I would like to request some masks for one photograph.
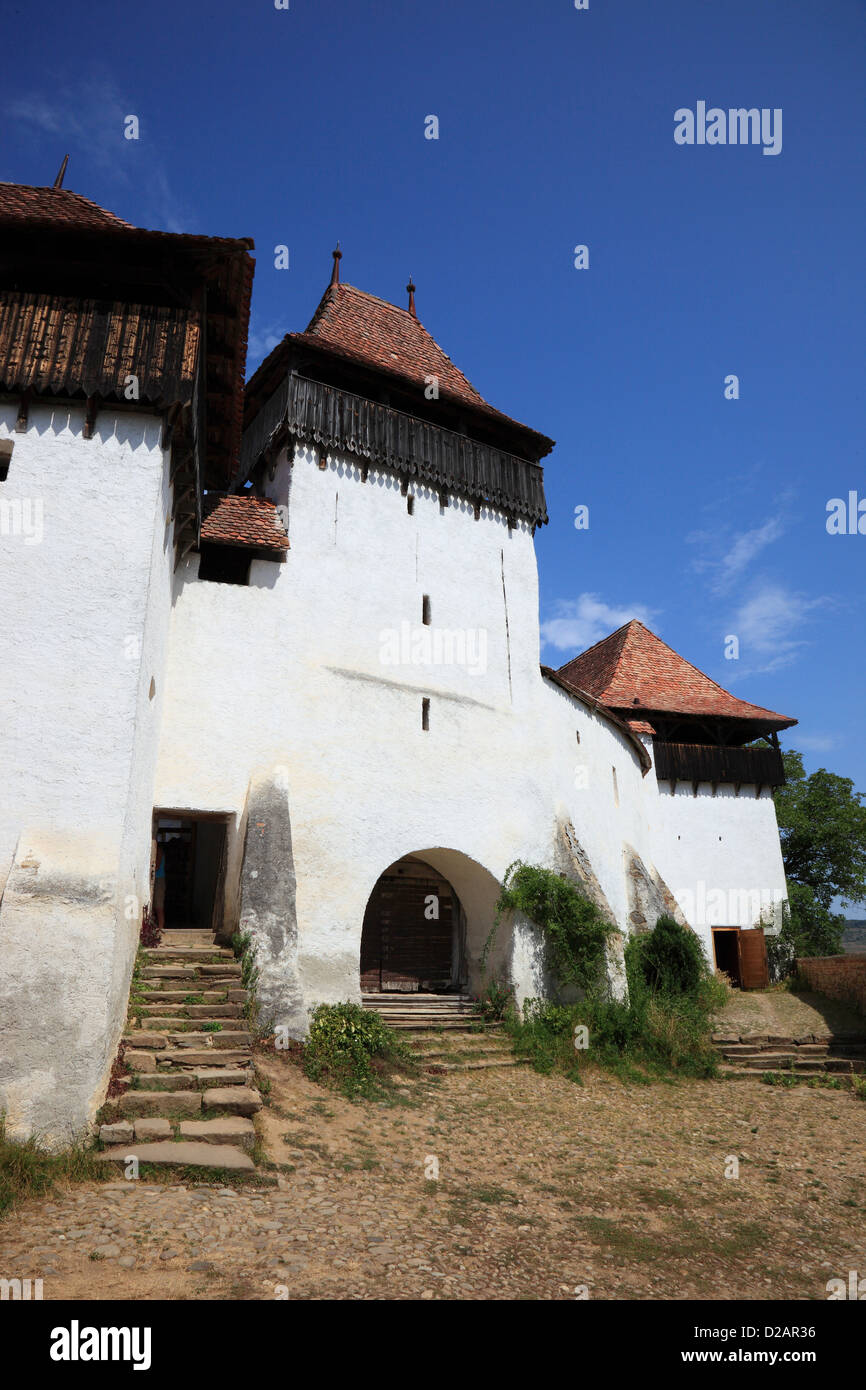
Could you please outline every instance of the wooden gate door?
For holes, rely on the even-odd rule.
[[[361,952],[361,987],[366,991],[406,992],[423,991],[440,992],[450,988],[453,974],[454,908],[451,887],[429,867],[416,862],[381,876],[373,891],[364,917]],[[429,917],[427,913],[431,899],[435,899],[438,917]]]
[[[769,981],[766,945],[763,927],[748,929],[741,929],[738,934],[738,946],[740,966],[741,985],[742,989],[759,989],[768,987]]]

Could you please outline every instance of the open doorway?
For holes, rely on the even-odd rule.
[[[191,929],[219,932],[222,926],[225,890],[227,816],[193,815],[155,810],[153,820],[154,863],[159,866],[154,884],[154,904],[163,899],[166,929],[176,930]],[[164,889],[159,888],[158,877],[164,878]]]
[[[739,949],[739,929],[735,927],[729,928],[712,928],[712,936],[716,968],[727,975],[734,987],[741,988],[742,984],[740,968]]]

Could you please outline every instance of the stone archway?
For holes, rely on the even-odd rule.
[[[480,956],[493,922],[500,884],[481,864],[458,851],[436,846],[408,854],[388,866],[371,890],[364,915],[360,953],[360,982],[362,993],[445,993],[480,989]],[[506,942],[498,944],[491,968],[500,971],[508,966]]]

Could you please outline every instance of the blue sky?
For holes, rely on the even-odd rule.
[[[545,660],[556,666],[633,615],[642,618],[674,647],[738,695],[800,718],[787,742],[864,789],[864,535],[827,535],[828,499],[866,493],[864,458],[864,83],[866,8],[861,0],[732,0],[721,6],[686,0],[593,0],[580,12],[571,0],[342,3],[300,0],[278,11],[271,0],[151,0],[145,9],[92,1],[51,7],[51,44],[22,5],[6,4],[6,39],[14,55],[0,99],[0,178],[50,184],[65,152],[71,154],[66,184],[141,226],[253,237],[258,249],[249,370],[286,331],[304,328],[330,275],[330,249],[341,239],[343,279],[402,305],[411,272],[421,320],[490,402],[558,440],[545,472],[551,523],[537,534]],[[766,156],[760,145],[676,145],[674,112],[697,105],[782,109],[782,151]],[[123,139],[125,115],[139,116],[140,140]],[[289,246],[290,269],[274,269],[274,246]],[[589,269],[574,269],[574,246],[589,246]],[[590,507],[588,531],[572,525],[576,505]],[[739,376],[739,400],[724,399],[726,375]],[[424,139],[425,116],[439,117],[439,140]],[[739,637],[739,660],[724,659],[726,635]]]

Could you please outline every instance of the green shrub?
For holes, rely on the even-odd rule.
[[[492,980],[486,985],[479,996],[474,1002],[474,1010],[484,1021],[500,1022],[514,1006],[514,999],[513,988],[510,984],[496,980]]]
[[[551,870],[515,861],[506,870],[496,908],[494,923],[482,954],[482,970],[493,946],[502,914],[506,911],[519,911],[540,928],[549,947],[552,968],[560,984],[589,989],[598,983],[604,971],[606,938],[616,930],[589,899],[580,894],[571,881]]]
[[[696,992],[702,980],[708,975],[709,967],[698,936],[692,930],[679,924],[670,916],[665,914],[659,917],[652,931],[632,938],[629,944],[632,960],[651,990],[668,994],[684,994]]]
[[[378,1094],[388,1065],[411,1066],[411,1057],[403,1039],[376,1014],[352,1003],[345,1002],[334,1005],[320,1004],[312,1014],[309,1034],[304,1051],[304,1071],[312,1080],[328,1082],[351,1098],[358,1096],[372,1097]]]
[[[711,974],[696,936],[663,916],[654,931],[631,939],[625,949],[628,1001],[611,1000],[600,990],[590,990],[580,1002],[566,1006],[538,1000],[525,1001],[522,1017],[507,1020],[516,1054],[528,1057],[539,1072],[558,1071],[578,1080],[583,1062],[597,1063],[631,1081],[647,1081],[652,1075],[676,1074],[707,1078],[717,1073],[718,1057],[712,1042],[712,1014],[726,999],[725,987]],[[588,1032],[588,1048],[575,1047],[575,1030],[582,1024]]]

